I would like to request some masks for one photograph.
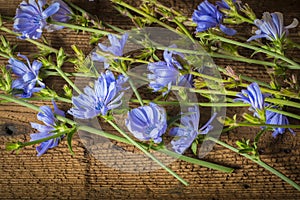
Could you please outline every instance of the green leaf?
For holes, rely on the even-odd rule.
[[[239,150],[239,153],[244,154],[250,153],[254,151],[253,148],[246,148],[248,149],[243,149]]]
[[[10,151],[17,150],[21,148],[22,148],[22,143],[20,142],[16,142],[18,143],[7,143],[6,146],[6,150]]]
[[[72,146],[72,139],[77,130],[75,127],[71,130],[72,131],[68,133],[67,136],[67,144],[71,154],[74,155],[74,152]]]
[[[196,154],[197,156],[197,149],[198,143],[196,139],[192,144],[191,147],[191,149],[195,156]]]

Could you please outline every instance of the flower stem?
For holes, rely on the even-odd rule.
[[[69,79],[69,77],[61,70],[62,69],[56,66],[55,69],[62,78],[75,90],[78,94],[82,94],[81,90]]]
[[[219,140],[212,137],[206,137],[205,140],[209,140],[214,142],[228,149],[245,157],[251,160],[264,168],[270,172],[274,174],[283,180],[288,183],[299,191],[300,191],[300,186],[296,183],[287,177],[283,174],[276,170],[259,159],[258,160],[251,156],[247,154],[241,153],[239,153],[239,150]]]
[[[62,132],[55,134],[51,136],[47,137],[41,139],[28,142],[21,143],[21,147],[20,148],[27,146],[29,146],[41,143],[47,141],[51,139],[54,139],[59,137],[63,135],[68,133],[70,131],[62,131]]]
[[[289,67],[287,68],[294,69],[300,69],[300,65],[292,60],[291,60],[288,58],[279,54],[273,52],[257,47],[249,45],[250,44],[243,43],[219,36],[215,35],[214,38],[227,43],[232,44],[246,48],[251,49],[255,51],[264,53],[273,57],[276,58],[280,59],[292,65],[287,66]]]
[[[12,58],[8,55],[0,52],[0,56],[5,58],[9,59]]]
[[[50,24],[53,24],[66,27],[69,28],[77,30],[80,30],[94,33],[103,35],[107,35],[111,34],[117,36],[115,37],[121,38],[121,36],[117,34],[112,33],[110,32],[97,29],[85,27],[72,24],[60,22],[52,21],[51,20]]]
[[[224,172],[229,173],[233,172],[234,168],[227,167],[201,160],[192,158],[182,155],[176,153],[168,150],[164,148],[162,150],[161,148],[155,149],[155,147],[152,147],[153,150],[156,150],[160,152],[170,156],[174,158],[177,158],[184,161],[198,165],[212,169],[213,169]],[[115,135],[96,129],[92,127],[79,125],[77,128],[79,130],[86,131],[90,133],[102,136],[106,138],[110,139],[127,144],[132,144],[130,141],[125,138]],[[149,146],[146,144],[138,142],[138,144],[144,148],[144,149],[148,149]]]
[[[242,123],[235,123],[235,126],[242,127],[265,127],[280,128],[300,128],[300,125],[285,125],[269,124],[258,124]]]
[[[0,98],[3,99],[7,100],[7,101],[16,103],[23,106],[39,112],[41,111],[38,106],[36,106],[32,104],[28,103],[25,101],[21,99],[15,98],[15,97],[2,94],[0,94]]]
[[[96,129],[92,127],[79,125],[75,122],[74,121],[64,117],[57,115],[56,118],[61,121],[65,122],[73,126],[76,126],[77,130],[80,130],[85,131],[105,137],[109,139],[111,139],[128,144],[132,144],[130,141],[125,138],[115,135]],[[205,167],[225,172],[232,172],[233,170],[232,168],[226,167],[216,164],[203,161],[196,159],[190,158],[186,156],[180,155],[176,153],[172,152],[171,153],[167,150],[153,149],[159,151],[160,151],[175,158],[196,164]],[[14,97],[1,94],[0,93],[0,98],[5,99],[9,101],[23,106],[34,110],[40,112],[41,110],[36,106],[32,104],[28,103],[21,99],[18,99]],[[144,149],[147,149],[147,145],[139,142],[137,143],[141,146],[144,146]]]
[[[166,166],[161,162],[154,156],[149,152],[142,146],[138,143],[132,139],[121,129],[113,122],[110,120],[105,120],[116,130],[132,144],[139,149],[146,155],[158,164],[164,169],[177,179],[186,186],[190,185],[183,179],[173,171],[169,168]]]
[[[138,14],[139,14],[153,22],[154,22],[162,26],[163,27],[168,29],[174,32],[178,32],[174,28],[164,23],[152,16],[148,14],[143,11],[136,8],[120,0],[111,0],[112,2],[124,7]]]
[[[35,40],[29,39],[24,39],[27,41],[35,45],[44,49],[50,50],[49,51],[54,53],[58,53],[58,50],[54,48],[50,47]],[[0,30],[16,36],[21,36],[21,34],[16,33],[7,28],[3,26],[2,27],[1,25]]]

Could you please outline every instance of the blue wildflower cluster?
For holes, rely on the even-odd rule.
[[[19,54],[17,55],[27,61],[27,65],[19,60],[12,58],[9,59],[9,63],[8,67],[12,70],[14,74],[18,76],[18,79],[14,80],[12,84],[12,89],[21,90],[23,94],[17,94],[19,95],[23,98],[27,98],[31,97],[33,93],[38,92],[43,88],[45,88],[45,84],[44,83],[40,81],[39,76],[38,78],[40,68],[42,67],[42,63],[36,60],[34,60],[32,64],[31,64],[26,56]]]
[[[279,40],[288,35],[288,29],[294,28],[298,26],[298,21],[295,17],[292,23],[290,25],[286,26],[283,25],[283,17],[282,13],[278,12],[273,13],[265,12],[263,15],[262,20],[257,19],[254,21],[255,25],[259,28],[255,33],[257,34],[248,39],[248,41],[249,41],[261,38],[265,38],[272,41]]]
[[[63,1],[59,0],[53,1],[53,3],[49,5],[46,9],[44,9],[45,3],[46,5],[46,0],[28,0],[28,2],[24,1],[20,4],[16,12],[16,15],[14,19],[14,27],[13,25],[15,31],[22,34],[20,37],[22,39],[30,38],[31,39],[36,39],[40,38],[44,29],[52,30],[64,28],[60,26],[48,26],[47,20],[50,16],[54,21],[63,22],[67,22],[70,18],[71,10]]]
[[[181,119],[181,127],[175,127],[170,130],[170,135],[175,137],[171,142],[173,150],[179,154],[183,154],[186,149],[190,147],[199,134],[203,134],[202,135],[206,134],[214,128],[211,124],[215,117],[216,117],[216,113],[213,114],[213,115],[204,126],[199,129],[200,113],[198,106],[192,106],[194,107],[189,107],[187,112],[191,114],[184,115]]]
[[[148,70],[152,73],[147,75],[150,82],[149,87],[153,89],[154,92],[160,91],[166,88],[167,90],[163,92],[163,95],[167,94],[170,90],[172,85],[175,85],[187,87],[191,87],[192,85],[192,75],[188,74],[182,75],[180,71],[181,70],[183,70],[183,68],[179,62],[173,57],[173,53],[174,55],[178,55],[183,58],[185,57],[183,55],[173,51],[169,51],[168,49],[164,50],[163,55],[164,61],[160,61],[152,63],[149,63],[148,68]],[[171,48],[176,48],[176,46],[172,45]]]
[[[255,116],[263,120],[266,124],[275,125],[288,125],[289,123],[287,117],[280,113],[278,113],[268,110],[265,109],[268,107],[275,107],[265,102],[265,97],[270,96],[269,94],[262,94],[262,93],[257,83],[254,82],[247,87],[247,90],[242,90],[242,93],[237,94],[238,98],[235,99],[235,101],[241,101],[245,103],[250,104],[250,110],[253,111]],[[272,128],[274,132],[273,133],[273,137],[275,137],[279,134],[283,134],[285,132],[285,128],[277,127],[273,128]],[[289,128],[290,132],[294,134],[293,130]]]
[[[115,35],[110,34],[109,36],[108,34],[108,38],[111,44],[110,48],[100,43],[98,45],[100,49],[104,52],[106,52],[110,53],[114,56],[122,56],[123,54],[123,50],[125,46],[126,42],[128,38],[128,34],[126,33],[121,37],[120,41]],[[100,55],[96,52],[93,52],[92,55],[92,60],[95,61],[100,62],[104,62],[104,67],[105,69],[109,68],[110,65],[108,59],[104,56]]]
[[[116,79],[111,71],[107,70],[106,72],[101,74],[98,79],[94,83],[94,88],[87,86],[84,89],[84,94],[80,94],[79,96],[72,96],[72,100],[74,107],[67,111],[76,118],[83,119],[88,119],[93,118],[99,115],[106,115],[108,111],[119,107],[122,103],[121,99],[124,93],[122,85],[125,83],[126,79],[123,75],[119,75],[117,79]]]
[[[58,109],[56,104],[53,100],[52,102],[54,107],[54,112],[52,112],[51,108],[48,106],[41,106],[40,108],[41,112],[39,112],[37,116],[38,120],[42,121],[45,125],[43,125],[36,123],[31,123],[32,128],[37,129],[39,133],[35,133],[30,135],[31,139],[30,141],[34,141],[39,140],[53,136],[60,133],[60,122],[56,119],[55,115],[59,115],[60,116],[65,117],[65,112],[59,109]],[[41,142],[36,148],[37,152],[38,152],[37,156],[40,156],[44,154],[48,149],[56,147],[60,141],[64,136],[65,135],[61,135],[61,136]]]
[[[202,32],[207,30],[210,28],[219,27],[221,31],[228,35],[235,35],[236,31],[235,30],[224,25],[222,19],[223,21],[224,16],[218,8],[218,7],[210,3],[206,0],[204,2],[200,3],[196,10],[195,10],[193,14],[192,19],[197,25],[196,31],[198,32]],[[217,4],[222,6],[222,8],[229,8],[227,3],[225,2],[224,2]]]
[[[45,154],[48,150],[57,146],[64,137],[72,153],[71,141],[74,133],[78,131],[89,132],[121,142],[132,144],[186,185],[185,181],[151,154],[153,150],[196,164],[202,165],[228,172],[233,169],[182,156],[190,146],[194,154],[198,143],[217,143],[259,164],[300,190],[298,185],[264,163],[259,158],[258,146],[261,135],[267,131],[271,131],[274,138],[288,131],[295,135],[294,130],[300,126],[290,124],[288,116],[300,120],[300,115],[285,110],[286,106],[299,108],[299,100],[300,88],[296,73],[288,78],[289,70],[300,69],[299,61],[289,54],[288,48],[300,49],[300,45],[288,38],[289,30],[298,26],[298,20],[294,18],[290,25],[285,26],[283,14],[279,12],[263,13],[262,19],[258,19],[250,7],[239,0],[219,0],[213,4],[205,0],[198,5],[190,17],[156,2],[144,1],[140,10],[120,0],[112,0],[120,11],[131,18],[139,29],[132,31],[126,31],[102,21],[69,1],[56,0],[23,0],[17,8],[13,24],[14,33],[19,38],[36,45],[40,52],[34,52],[33,61],[26,56],[16,52],[3,35],[0,36],[0,56],[8,59],[8,64],[1,66],[0,89],[0,98],[6,101],[11,101],[38,111],[37,119],[44,124],[31,123],[31,127],[37,132],[30,134],[30,142],[16,143],[8,146],[8,150],[18,150],[24,146],[35,145],[38,157]],[[65,27],[90,34],[90,46],[107,36],[109,44],[98,43],[96,48],[86,60],[84,51],[72,44],[73,54],[62,48],[58,50],[50,46],[51,41],[44,37],[39,41],[33,41],[41,38],[44,31],[50,32],[59,30]],[[211,57],[264,66],[271,80],[267,82],[239,74],[229,65],[225,69],[213,63]],[[237,142],[238,149],[217,139],[222,121],[227,127],[224,132],[240,126],[256,127],[260,128],[253,141],[249,139]],[[251,114],[241,113],[244,120],[240,122],[237,116],[222,118],[224,106],[234,107],[238,113],[241,106],[247,106]],[[104,132],[91,127],[90,119],[95,119],[107,123],[118,132],[121,136]],[[47,82],[40,77],[59,76],[66,82],[62,91],[54,91],[55,84],[45,87]],[[257,30],[253,34],[234,36],[238,32],[230,26],[242,24],[252,25]],[[214,112],[205,124],[200,127],[200,108],[211,107]],[[94,80],[83,87],[78,86],[72,81],[75,76]],[[161,32],[155,27],[155,31],[141,30],[144,25],[154,25],[154,23],[168,29]],[[31,101],[43,101],[52,100],[53,110],[48,106],[36,107]],[[129,41],[140,45],[132,54],[126,53]],[[66,108],[66,113],[58,108],[54,100],[70,104],[70,108]],[[1,31],[12,33],[6,26],[6,17],[0,19]],[[65,63],[75,64],[74,71],[65,72]],[[142,83],[146,83],[147,91],[151,91],[150,95],[140,91]],[[167,111],[169,106],[176,107],[172,112],[182,109],[172,116]],[[75,120],[67,119],[68,115],[88,125],[84,126]],[[97,71],[99,63],[103,64],[104,68]],[[127,108],[125,97],[131,98]],[[239,92],[236,92],[237,87],[246,87]],[[240,48],[249,50],[244,55]],[[177,93],[170,94],[171,89],[176,89]],[[130,96],[129,84],[134,94]],[[178,32],[179,37],[170,34]],[[225,97],[235,95],[235,99]],[[118,36],[116,32],[125,34]],[[140,71],[140,65],[145,67]],[[165,32],[171,35],[160,34]]]

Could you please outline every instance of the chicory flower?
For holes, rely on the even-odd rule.
[[[107,70],[105,73],[101,73],[100,77],[96,80],[94,84],[94,89],[88,86],[84,88],[84,94],[80,94],[80,95],[76,97],[72,97],[73,107],[67,112],[72,115],[76,118],[83,119],[89,119],[95,117],[100,114],[102,115],[106,115],[108,111],[116,108],[120,106],[122,102],[121,99],[124,93],[125,92],[121,92],[123,89],[122,85],[124,84],[127,79],[123,75],[119,75],[118,79],[116,79],[111,71]]]
[[[34,60],[32,64],[31,64],[26,56],[19,54],[17,55],[27,61],[27,65],[20,61],[14,58],[10,58],[8,67],[12,69],[12,72],[18,76],[19,78],[13,81],[12,86],[13,89],[23,90],[23,94],[21,94],[22,99],[23,98],[27,98],[31,97],[33,93],[38,92],[43,88],[45,88],[45,84],[40,81],[38,77],[39,71],[42,66],[42,63],[36,60]],[[38,83],[39,87],[35,87]]]
[[[235,101],[241,101],[245,103],[247,103],[251,105],[250,110],[255,112],[255,115],[259,116],[260,111],[263,111],[265,106],[265,99],[266,95],[263,95],[257,83],[255,82],[254,82],[247,87],[247,90],[242,90],[242,92],[237,94],[237,97],[240,97],[238,98],[236,98]]]
[[[229,28],[222,24],[223,16],[223,14],[218,10],[217,6],[213,5],[206,0],[204,2],[200,3],[196,10],[194,12],[192,16],[192,20],[197,24],[196,32],[202,32],[207,30],[210,28],[217,27],[219,26],[221,31],[228,35],[232,35],[237,34],[235,30],[231,28]]]
[[[198,106],[188,107],[188,112],[191,114],[186,115],[181,118],[181,126],[179,127],[175,127],[170,130],[170,135],[175,137],[171,142],[173,150],[177,153],[182,154],[183,154],[186,149],[190,147],[193,142],[199,134],[206,134],[214,128],[211,124],[211,123],[214,119],[216,116],[216,112],[205,125],[199,129],[200,113]]]
[[[54,0],[53,3],[59,3],[59,10],[54,14],[51,17],[52,20],[58,22],[67,22],[72,19],[73,11],[71,9],[64,1],[60,0]],[[52,24],[47,26],[47,29],[51,31],[55,30],[59,30],[65,27],[63,26],[61,26]]]
[[[289,122],[287,117],[279,113],[277,113],[267,110],[266,113],[266,124],[268,124],[273,125],[271,124],[278,125],[289,125]],[[278,136],[277,135],[285,133],[286,128],[276,127],[274,127],[273,130],[274,131],[272,135],[274,138]],[[295,132],[290,128],[287,129],[293,134],[295,134]]]
[[[110,42],[111,46],[106,46],[100,43],[98,45],[99,47],[102,51],[111,53],[113,55],[118,56],[122,56],[123,54],[123,50],[125,46],[126,42],[128,38],[128,33],[126,33],[121,37],[120,41],[115,35],[110,34],[109,36],[108,34],[108,38]],[[93,52],[92,55],[92,59],[93,61],[104,62],[104,67],[106,70],[109,66],[109,64],[107,60],[108,59],[103,56],[96,53],[98,52]]]
[[[36,123],[31,123],[32,128],[37,129],[39,133],[30,134],[31,140],[29,141],[33,141],[38,140],[52,136],[56,134],[56,127],[59,125],[57,120],[54,115],[55,114],[65,117],[65,115],[63,111],[58,109],[56,104],[53,100],[52,102],[54,107],[54,114],[52,111],[50,107],[48,106],[41,106],[40,108],[41,112],[39,112],[37,116],[38,120],[42,121],[45,125],[43,125]],[[38,146],[37,145],[36,149],[38,153],[37,156],[40,156],[44,154],[48,149],[56,147],[61,139],[63,138],[63,136],[59,136],[59,137],[48,140],[43,142]]]
[[[126,120],[125,119],[125,123],[129,131],[138,139],[142,141],[146,141],[153,140],[154,143],[158,143],[162,142],[162,136],[165,132],[167,128],[166,114],[165,109],[153,103],[150,103],[149,106],[144,106],[133,109],[129,112],[128,111],[128,116]]]
[[[28,4],[26,1],[22,1],[16,11],[16,15],[14,19],[14,26],[13,26],[15,31],[22,34],[23,35],[19,37],[22,39],[30,38],[31,39],[36,39],[40,38],[43,30],[47,25],[46,19],[50,16],[54,14],[58,11],[60,7],[60,3],[54,3],[50,5],[44,11],[43,8],[44,4],[45,6],[46,0],[38,0],[36,3],[36,0],[28,0]]]
[[[179,70],[183,69],[181,65],[173,56],[173,54],[177,54],[183,58],[183,55],[173,51],[169,51],[166,49],[163,54],[164,60],[165,61],[160,61],[152,63],[149,63],[148,68],[148,69],[152,74],[147,75],[150,82],[149,86],[153,89],[154,93],[155,92],[162,90],[163,88],[167,88],[167,90],[162,94],[164,95],[170,91],[172,85],[177,85],[186,87],[190,87],[192,84],[192,75],[188,74],[184,75],[181,75]],[[175,46],[171,46],[169,47],[173,47]]]
[[[264,12],[263,15],[262,20],[257,19],[254,21],[255,25],[259,28],[255,33],[257,34],[248,39],[247,41],[249,41],[261,38],[265,38],[272,41],[279,40],[281,39],[288,34],[288,29],[295,28],[298,24],[298,20],[294,18],[293,22],[290,25],[286,26],[283,25],[283,17],[282,13],[278,12],[275,12],[270,14],[269,12]]]

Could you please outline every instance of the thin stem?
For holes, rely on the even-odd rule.
[[[29,146],[41,143],[47,141],[51,139],[54,139],[59,137],[69,132],[70,131],[65,131],[58,133],[51,136],[47,137],[41,139],[28,142],[25,142],[21,144],[21,148],[27,146]]]
[[[144,12],[143,11],[136,8],[122,1],[114,0],[112,0],[112,2],[122,6],[130,10],[135,12],[135,13],[139,14],[148,19],[162,26],[163,27],[168,29],[174,32],[178,32],[174,28],[164,23],[152,16]]]
[[[24,39],[27,41],[35,45],[44,49],[50,50],[49,51],[54,53],[58,53],[58,50],[54,48],[48,46],[35,40],[29,39]],[[16,36],[21,36],[21,34],[16,33],[7,28],[3,26],[2,27],[1,25],[0,30]]]
[[[62,78],[64,78],[65,81],[79,94],[80,94],[82,93],[80,89],[71,81],[68,77],[61,69],[62,68],[55,67],[55,69],[59,74]]]
[[[161,152],[174,158],[177,158],[184,161],[195,164],[212,169],[218,170],[224,172],[229,173],[233,172],[233,168],[231,168],[227,167],[201,160],[192,158],[182,155],[176,153],[168,150],[159,148],[160,149],[154,149],[156,148],[152,146],[151,148],[154,150],[158,150],[156,151]],[[110,139],[127,144],[132,144],[130,141],[125,138],[115,135],[96,129],[92,127],[86,126],[82,126],[80,124],[77,128],[77,130],[87,131],[87,132],[105,137],[106,138]],[[146,144],[139,142],[138,143],[139,145],[145,147],[143,148],[148,149],[149,146]]]
[[[111,139],[128,144],[132,144],[130,141],[125,138],[123,138],[119,136],[107,133],[97,129],[87,126],[82,126],[71,120],[66,118],[59,115],[57,115],[56,118],[61,121],[77,127],[77,130],[81,130],[85,131],[105,137],[109,139]],[[175,158],[189,162],[206,167],[213,169],[214,169],[225,172],[232,172],[233,170],[232,168],[226,167],[219,165],[196,159],[191,158],[164,150],[160,150],[158,149],[158,151],[160,151]],[[28,103],[20,99],[15,98],[10,96],[0,94],[0,98],[5,99],[11,102],[21,105],[39,112],[42,111],[36,106]],[[148,146],[142,143],[138,142],[138,143],[146,149],[148,148]]]
[[[252,46],[248,44],[243,43],[226,38],[225,38],[221,36],[217,36],[217,35],[213,37],[219,40],[227,43],[232,44],[246,48],[251,49],[258,52],[261,52],[282,60],[290,64],[292,64],[287,68],[294,69],[300,69],[300,65],[297,63],[291,60],[286,57],[276,53],[263,49],[262,49],[258,47]]]
[[[110,35],[108,34],[114,35],[119,38],[121,38],[121,36],[117,34],[112,33],[110,32],[97,29],[85,27],[80,26],[72,24],[65,23],[61,22],[51,21],[50,24],[53,24],[66,27],[69,28],[77,30],[80,30],[94,33],[104,35]]]
[[[251,160],[264,168],[277,176],[283,180],[288,183],[299,191],[300,191],[300,186],[296,183],[287,177],[283,174],[276,170],[259,159],[260,160],[258,160],[251,156],[247,154],[241,153],[239,153],[239,150],[219,140],[212,137],[206,137],[205,140],[209,140],[214,142],[228,149],[245,157]]]
[[[139,149],[146,155],[158,164],[164,169],[177,179],[186,186],[190,185],[183,179],[173,171],[169,168],[166,166],[161,162],[154,156],[143,147],[135,141],[132,139],[121,129],[114,123],[110,120],[105,120],[116,130],[132,144]]]
[[[198,105],[204,107],[248,107],[249,105],[242,102],[226,103],[210,103],[192,102],[187,102],[171,101],[167,101],[149,100],[143,100],[144,103],[148,103],[152,102],[157,104],[160,105],[184,105],[189,106]],[[136,103],[140,102],[136,99],[130,99],[130,102]]]
[[[242,123],[236,123],[233,125],[241,127],[264,127],[279,128],[300,128],[300,125],[285,125],[269,124],[258,124]]]
[[[158,44],[154,46],[159,50],[163,50],[167,49],[171,51],[175,51],[177,52],[191,54],[195,55],[199,55],[210,56],[216,58],[221,58],[226,59],[243,62],[245,63],[256,64],[266,66],[275,67],[277,66],[275,63],[264,61],[253,59],[246,58],[246,57],[226,55],[213,52],[208,52],[184,49],[177,48],[173,48],[162,46]]]
[[[9,59],[12,58],[8,55],[0,52],[0,56],[5,58]]]
[[[18,99],[12,96],[11,96],[0,94],[0,98],[3,99],[7,100],[7,101],[16,103],[23,106],[39,112],[41,111],[38,106],[33,105],[33,104],[28,103],[21,99]]]

